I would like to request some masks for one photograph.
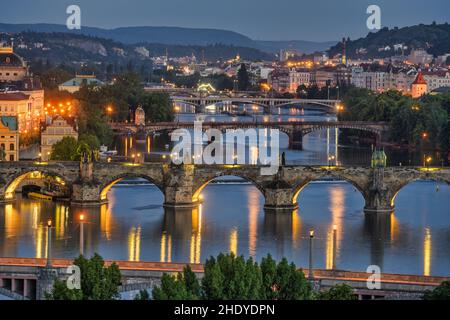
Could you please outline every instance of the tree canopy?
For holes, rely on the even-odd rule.
[[[118,287],[121,282],[121,275],[118,266],[114,263],[107,267],[106,267],[103,259],[99,254],[95,254],[90,260],[81,255],[73,263],[80,268],[81,284],[81,289],[69,289],[65,281],[61,280],[55,280],[52,291],[47,294],[46,298],[52,300],[113,300],[119,297]]]

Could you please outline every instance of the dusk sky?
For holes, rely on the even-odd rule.
[[[381,7],[383,27],[404,26],[435,21],[439,23],[450,22],[450,0],[317,0],[311,1],[299,0],[153,0],[15,0],[1,4],[0,23],[53,23],[64,24],[67,17],[65,12],[68,5],[75,4],[80,5],[82,12],[82,25],[107,28],[127,26],[170,26],[225,29],[238,32],[257,40],[311,40],[316,41],[335,40],[345,36],[355,38],[367,35],[366,20],[368,16],[365,11],[370,4],[376,4]]]

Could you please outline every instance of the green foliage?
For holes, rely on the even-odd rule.
[[[423,297],[424,300],[450,300],[450,281],[444,281],[437,287],[435,289],[426,291]]]
[[[204,275],[200,286],[197,278],[190,268],[186,267],[183,272],[176,276],[165,274],[162,279],[161,286],[153,288],[153,298],[158,299],[199,299],[222,300],[236,300],[240,299],[249,300],[265,299],[270,300],[278,299],[293,300],[310,299],[312,295],[311,286],[304,276],[303,272],[296,269],[295,264],[289,264],[285,258],[277,265],[270,255],[263,259],[260,267],[252,258],[246,259],[242,256],[237,257],[232,254],[221,254],[216,258],[212,257],[205,262],[204,269]]]
[[[400,28],[396,28],[389,29],[386,27],[376,32],[369,32],[366,37],[351,41],[346,42],[347,53],[350,58],[362,57],[371,58],[378,57],[378,58],[391,56],[394,54],[393,45],[402,43],[409,48],[429,48],[428,52],[436,56],[450,52],[450,26],[447,22],[443,24],[432,24],[428,25],[422,24]],[[329,55],[333,56],[338,53],[342,53],[343,45],[341,42],[330,48]],[[368,52],[362,56],[356,53],[358,48],[365,48]],[[387,51],[379,52],[377,48],[389,46],[393,49]],[[403,52],[407,55],[410,49]],[[402,51],[397,51],[398,55]]]
[[[100,255],[96,254],[90,259],[87,259],[81,255],[73,263],[80,268],[81,282],[81,289],[68,289],[66,283],[60,280],[56,280],[51,293],[47,294],[47,299],[56,300],[113,300],[119,297],[118,287],[121,281],[121,275],[118,266],[114,263],[107,267],[105,267],[104,261]]]
[[[88,146],[90,150],[98,150],[100,147],[100,142],[97,136],[96,135],[84,133],[79,136],[78,141],[80,143],[82,143]]]
[[[365,89],[351,88],[344,97],[344,102],[345,108],[343,113],[339,114],[339,120],[358,121],[382,121],[390,123],[390,138],[392,142],[416,145],[423,143],[427,143],[433,146],[438,146],[444,149],[448,149],[449,129],[448,124],[450,120],[450,95],[435,95],[437,96],[426,95],[419,100],[415,100],[408,96],[403,95],[397,91],[389,91],[378,94]],[[422,132],[427,132],[428,136],[426,141],[422,141]]]
[[[73,161],[79,159],[78,148],[78,143],[76,139],[72,137],[64,137],[63,139],[56,143],[52,146],[51,157],[50,155],[51,160],[68,161]]]
[[[134,300],[150,300],[150,295],[147,290],[140,290],[138,294],[134,297]]]
[[[357,296],[354,293],[354,291],[352,287],[346,284],[337,284],[326,291],[320,292],[314,297],[318,300],[357,300]]]
[[[238,84],[238,89],[241,91],[246,91],[250,85],[249,76],[246,67],[244,63],[242,63],[239,68],[237,76]]]

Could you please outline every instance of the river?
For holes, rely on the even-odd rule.
[[[108,193],[109,203],[99,208],[73,208],[64,204],[26,199],[19,195],[13,203],[0,206],[0,257],[47,257],[46,223],[49,218],[53,219],[52,257],[73,258],[79,253],[80,245],[79,214],[85,214],[84,235],[84,250],[87,256],[97,252],[107,259],[139,261],[182,262],[203,263],[209,256],[224,252],[232,252],[259,260],[269,253],[278,260],[284,257],[302,267],[308,267],[309,245],[309,230],[315,229],[313,252],[315,268],[332,268],[333,260],[337,269],[363,271],[370,265],[378,265],[382,272],[450,276],[450,214],[449,210],[450,186],[428,181],[413,182],[402,189],[396,199],[396,209],[393,215],[367,215],[363,213],[364,199],[350,183],[339,181],[315,181],[306,186],[298,197],[299,209],[292,212],[278,214],[263,211],[264,199],[257,188],[248,183],[227,179],[207,185],[202,192],[204,202],[197,209],[163,209],[163,195],[154,185],[147,183],[136,184],[136,180],[119,182]],[[338,164],[369,164],[371,151],[369,147],[336,146],[335,130],[313,132],[304,137],[303,151],[286,150],[288,162],[303,164],[325,164],[330,154],[337,155]],[[166,137],[151,137],[151,152],[162,155],[165,151]],[[298,115],[303,118],[320,117],[324,115]],[[336,241],[333,241],[333,226],[336,226]],[[140,146],[144,152],[149,147],[145,143]],[[282,142],[287,148],[287,141]]]

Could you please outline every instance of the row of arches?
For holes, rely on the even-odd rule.
[[[61,184],[69,186],[72,182],[59,174],[54,172],[40,171],[29,171],[13,177],[11,179],[4,188],[4,195],[6,200],[12,200],[18,187],[26,187],[25,182],[33,179],[37,180],[44,179],[49,176],[56,178]],[[260,194],[264,197],[266,196],[266,187],[251,177],[224,172],[222,175],[216,175],[205,179],[205,181],[197,181],[192,192],[192,202],[196,203],[200,201],[202,191],[211,183],[220,179],[237,179],[251,183],[255,188],[259,190]],[[324,172],[324,174],[309,180],[304,180],[297,185],[292,187],[292,204],[296,206],[300,193],[313,182],[330,179],[344,181],[353,186],[355,192],[358,192],[365,200],[367,195],[367,191],[364,186],[359,185],[347,177],[339,175],[330,175]],[[165,195],[165,189],[161,183],[150,176],[142,174],[125,173],[119,176],[116,176],[102,183],[99,188],[100,193],[99,196],[101,202],[107,202],[108,198],[108,193],[114,185],[125,179],[140,178],[145,180],[154,185]],[[405,186],[415,181],[424,180],[423,177],[416,177],[399,184],[398,183],[392,191],[391,202],[391,206],[393,207],[398,194]],[[431,178],[425,180],[438,181]],[[449,183],[448,180],[443,182]]]
[[[238,106],[240,104],[244,104],[258,106],[260,110],[257,111],[262,111],[266,110],[271,107],[276,108],[288,108],[297,107],[303,109],[309,109],[318,110],[333,114],[337,111],[335,106],[315,101],[310,102],[306,103],[302,101],[297,101],[285,102],[277,104],[272,105],[266,104],[256,101],[249,101],[243,102],[238,100],[234,101],[226,100],[225,102],[234,106]],[[203,107],[207,108],[210,106],[218,104],[224,104],[224,101],[220,100],[216,100],[206,101],[206,104],[204,105],[191,101],[182,100],[178,99],[179,100],[173,100],[173,104],[178,107],[183,106],[190,106],[194,112],[197,108],[201,108]]]

